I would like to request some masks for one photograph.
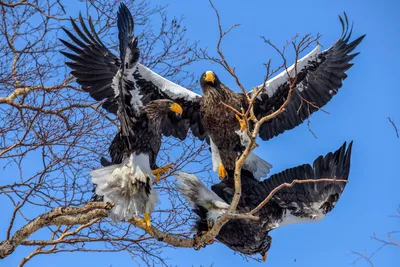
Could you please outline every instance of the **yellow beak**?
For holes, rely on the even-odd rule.
[[[267,257],[267,252],[265,252],[262,256],[264,263],[266,261]]]
[[[170,109],[171,111],[179,114],[180,115],[182,115],[183,111],[182,107],[178,104],[177,103],[173,103],[170,107]]]
[[[205,78],[204,76],[205,81],[210,82],[213,84],[214,84],[215,80],[215,76],[213,72],[211,71],[207,71],[205,74]]]

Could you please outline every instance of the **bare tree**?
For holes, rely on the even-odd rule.
[[[353,264],[355,264],[361,261],[368,262],[369,266],[374,267],[373,258],[380,251],[386,247],[395,247],[399,249],[400,249],[400,231],[398,230],[394,230],[396,231],[391,231],[386,233],[385,237],[379,237],[375,234],[370,238],[375,241],[379,246],[378,248],[371,252],[369,252],[365,250],[363,252],[353,251],[352,250],[352,254],[356,256],[356,258],[353,262]],[[400,206],[397,210],[397,214],[393,216],[392,217],[400,222]]]
[[[222,40],[237,24],[223,31],[218,12],[211,3],[217,16],[220,35],[217,44],[217,56],[210,56],[206,50],[197,50],[196,43],[190,45],[185,38],[185,29],[177,19],[169,20],[162,7],[152,8],[146,0],[135,4],[133,10],[138,32],[144,64],[178,83],[185,83],[190,88],[194,81],[193,76],[184,70],[185,66],[200,57],[219,64],[232,75],[238,86],[247,97],[250,109],[241,111],[228,107],[239,116],[246,119],[246,130],[250,138],[249,145],[236,162],[235,175],[235,195],[228,212],[218,220],[210,231],[202,237],[190,237],[190,212],[188,207],[178,196],[167,174],[156,189],[167,204],[153,213],[153,224],[151,232],[145,232],[138,216],[126,223],[110,224],[107,215],[113,203],[87,203],[93,193],[88,172],[96,166],[100,156],[107,155],[107,147],[116,131],[117,122],[114,117],[104,112],[100,107],[102,103],[96,103],[80,90],[64,66],[63,60],[58,53],[61,48],[56,37],[61,36],[60,27],[66,25],[66,9],[58,0],[36,1],[10,1],[1,2],[0,91],[1,126],[0,131],[0,161],[3,167],[0,190],[1,201],[10,207],[9,223],[2,231],[6,231],[6,239],[0,243],[0,259],[9,256],[19,246],[32,246],[32,252],[21,260],[20,267],[37,255],[77,251],[101,251],[114,252],[125,251],[131,254],[134,261],[139,260],[151,264],[165,264],[164,259],[159,252],[166,246],[197,248],[213,239],[225,223],[232,219],[243,218],[257,220],[257,212],[272,198],[273,194],[282,188],[305,182],[347,182],[343,180],[326,179],[294,181],[290,184],[281,184],[254,209],[244,214],[238,213],[236,209],[241,195],[240,170],[247,156],[257,146],[256,139],[262,124],[283,112],[291,99],[297,78],[297,61],[304,50],[318,41],[319,36],[307,35],[301,38],[297,36],[289,41],[280,49],[265,39],[282,57],[283,62],[277,69],[272,69],[270,60],[266,65],[265,85],[268,79],[279,70],[286,70],[290,89],[282,106],[270,115],[256,119],[251,105],[263,89],[263,85],[250,96],[221,50]],[[209,166],[202,164],[207,157],[206,145],[191,138],[184,142],[177,142],[172,139],[166,140],[160,155],[162,161],[171,163],[171,149],[178,149],[184,155],[174,162],[176,170],[189,165],[199,172],[207,172]],[[115,33],[115,15],[117,1],[96,0],[82,2],[86,15],[91,14],[102,38],[113,48],[116,44],[112,38]],[[295,55],[293,72],[288,71],[286,53],[287,47],[293,47]],[[40,240],[29,238],[40,229],[45,229],[47,237]],[[161,16],[161,25],[156,30],[149,19],[153,16]],[[248,120],[253,120],[254,127],[249,129]],[[100,249],[93,243],[101,243],[105,246]],[[26,225],[15,230],[17,223]],[[313,105],[304,99],[304,105]]]
[[[0,33],[0,163],[2,169],[0,180],[0,200],[9,223],[0,227],[7,239],[0,243],[0,258],[6,257],[20,245],[32,247],[32,253],[21,260],[21,266],[37,255],[73,251],[99,251],[99,246],[94,247],[92,243],[104,243],[102,251],[128,251],[134,258],[150,263],[164,262],[158,251],[166,245],[153,239],[128,223],[111,225],[106,217],[110,205],[104,203],[86,204],[92,195],[93,186],[88,171],[99,166],[99,157],[108,155],[107,149],[117,130],[118,124],[115,117],[101,109],[101,104],[94,101],[77,86],[64,63],[64,57],[58,52],[63,49],[57,38],[65,35],[60,27],[70,27],[68,9],[58,0],[40,1],[0,1],[1,14]],[[187,41],[182,19],[168,18],[163,7],[153,7],[145,0],[130,5],[135,19],[136,33],[139,37],[141,53],[144,64],[176,82],[192,87],[194,83],[193,75],[185,70],[185,66],[197,59],[194,53],[198,45]],[[172,180],[165,177],[155,188],[168,204],[154,212],[154,225],[167,232],[174,230],[189,232],[188,216],[182,216],[187,211],[173,189]],[[193,163],[200,172],[207,169],[200,164],[209,156],[204,151],[205,145],[191,138],[184,143],[171,139],[166,139],[159,158],[163,162],[173,163],[176,169]],[[102,39],[111,47],[116,47],[115,37],[116,11],[120,1],[79,1],[85,17],[91,16]],[[47,233],[41,234],[42,240],[33,240],[28,237],[39,229],[46,229]],[[183,155],[178,160],[170,156],[173,149]],[[160,25],[154,25],[150,22],[154,18],[160,19]],[[15,226],[27,224],[21,230]]]

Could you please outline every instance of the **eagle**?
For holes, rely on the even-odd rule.
[[[135,90],[135,86],[130,78],[139,58],[138,39],[133,37],[133,30],[134,24],[132,18],[126,14],[127,9],[121,6],[117,15],[117,23],[119,34],[119,42],[120,57],[116,57],[107,50],[93,29],[91,20],[89,20],[91,31],[89,31],[80,14],[80,29],[71,18],[72,25],[80,39],[71,34],[68,30],[63,29],[76,45],[61,39],[63,44],[76,54],[62,52],[65,56],[74,61],[65,63],[73,69],[72,73],[77,79],[83,90],[90,93],[93,98],[99,100],[106,96],[108,97],[102,106],[116,114],[120,122],[120,128],[109,148],[111,159],[111,164],[103,164],[109,166],[91,171],[92,181],[96,186],[95,193],[105,201],[116,203],[109,216],[115,221],[129,220],[136,214],[144,214],[144,221],[146,227],[150,227],[150,213],[157,201],[157,194],[152,188],[152,183],[159,180],[161,174],[167,171],[170,165],[159,168],[156,164],[156,160],[161,144],[163,129],[168,129],[175,123],[179,124],[183,110],[179,104],[169,99],[154,99],[144,102],[136,95],[141,93]],[[156,175],[155,181],[151,179]]]
[[[347,15],[344,12],[344,18],[339,16],[342,27],[342,36],[329,48],[321,53],[319,45],[308,54],[299,60],[296,67],[298,71],[294,89],[288,105],[285,107],[285,111],[263,124],[259,131],[259,137],[265,141],[299,125],[314,112],[326,105],[342,86],[343,80],[347,77],[346,72],[354,65],[349,62],[360,53],[350,53],[362,42],[364,35],[350,42],[352,32]],[[226,176],[227,170],[232,172],[235,167],[236,158],[243,152],[246,147],[247,134],[244,130],[245,120],[226,107],[223,103],[239,111],[249,109],[249,104],[244,94],[235,92],[222,83],[216,74],[212,71],[207,71],[200,77],[200,84],[202,88],[202,122],[211,140],[211,151],[217,156],[213,157],[214,170],[218,165],[219,178]],[[252,96],[260,89],[262,90],[252,107],[258,120],[272,113],[281,107],[286,100],[290,89],[287,73],[293,73],[295,66],[293,65],[264,84],[255,87],[248,95]]]
[[[133,43],[133,18],[127,7],[121,2],[118,15],[119,21],[130,26],[122,32],[119,28],[119,42],[127,47],[127,56],[132,57],[131,52],[135,53],[134,61],[129,62],[129,71],[125,71],[124,78],[124,89],[126,94],[125,107],[129,107],[134,112],[128,112],[127,117],[131,116],[135,121],[135,127],[143,121],[142,127],[146,127],[146,119],[142,121],[146,116],[139,115],[139,110],[143,111],[145,106],[153,101],[170,100],[176,105],[170,105],[173,109],[183,112],[178,120],[169,114],[160,126],[163,136],[171,136],[184,140],[189,130],[195,136],[201,140],[209,139],[207,132],[203,125],[201,115],[202,96],[195,93],[168,80],[149,69],[139,62],[140,50],[137,46],[133,48],[128,45]],[[119,107],[117,99],[119,95],[116,85],[121,75],[122,63],[123,58],[114,54],[105,46],[96,32],[90,17],[87,26],[80,13],[79,18],[81,28],[71,19],[72,27],[76,34],[64,28],[63,29],[71,41],[59,40],[73,53],[64,51],[60,52],[72,61],[65,63],[72,69],[71,74],[76,78],[76,82],[81,85],[83,91],[88,92],[95,100],[103,102],[102,107],[109,112],[117,115]],[[258,177],[266,176],[272,166],[252,152],[243,167],[251,171]],[[120,139],[117,135],[109,150],[114,164],[121,164],[121,153],[117,150]],[[220,161],[218,153],[213,153],[214,162]],[[150,164],[153,168],[157,153],[153,153],[153,160]],[[161,168],[155,171],[157,175],[166,169]],[[211,142],[212,151],[216,150]],[[141,141],[145,142],[150,138],[145,138]],[[126,120],[122,119],[121,125]]]
[[[140,52],[137,46],[138,39],[133,37],[133,18],[127,7],[121,3],[118,16],[120,22],[119,35],[120,49],[126,47],[126,53],[120,52],[121,56],[114,55],[102,42],[96,32],[90,17],[88,28],[81,15],[79,18],[82,30],[71,20],[74,31],[79,37],[64,29],[72,42],[63,41],[61,42],[74,53],[62,52],[71,61],[66,64],[72,69],[71,73],[86,92],[97,101],[101,101],[104,109],[119,116],[122,128],[132,133],[137,127],[132,130],[133,125],[146,127],[146,116],[139,115],[151,101],[169,100],[176,104],[175,109],[180,106],[183,112],[179,121],[173,120],[169,113],[159,126],[162,135],[185,139],[189,130],[200,140],[208,139],[211,145],[213,168],[221,179],[233,172],[235,160],[246,146],[241,129],[234,112],[222,105],[221,101],[239,110],[248,108],[244,95],[233,92],[221,82],[214,72],[207,71],[199,77],[203,96],[193,92],[162,77],[139,62]],[[262,125],[259,135],[264,140],[268,140],[287,130],[294,128],[304,121],[309,115],[325,105],[338,91],[347,76],[345,72],[353,65],[349,62],[359,53],[351,54],[365,36],[362,36],[350,42],[351,34],[347,15],[339,18],[343,26],[341,38],[326,50],[319,53],[319,46],[297,62],[298,73],[293,94],[285,111]],[[261,86],[262,91],[253,106],[254,112],[258,119],[271,113],[281,106],[286,99],[289,88],[287,73],[285,70]],[[252,152],[244,164],[243,169],[249,171],[258,179],[267,175],[272,165],[262,159]],[[111,149],[110,156],[123,155],[120,151]],[[134,149],[142,142],[138,141],[130,149]],[[122,133],[115,140],[119,140],[127,133]],[[144,136],[142,141],[146,143],[149,138]],[[113,145],[109,148],[118,148],[120,145]],[[116,164],[122,164],[118,160],[112,160]],[[123,102],[123,116],[120,116],[122,106]],[[146,165],[155,166],[151,161]],[[254,90],[249,92],[250,96],[254,94]],[[123,95],[125,100],[118,101]],[[128,143],[125,141],[112,144]],[[157,172],[163,172],[163,167]],[[292,71],[293,66],[287,70]]]
[[[248,255],[261,254],[265,262],[267,254],[272,242],[269,232],[281,226],[303,222],[315,222],[321,220],[334,208],[345,188],[347,182],[341,181],[329,182],[323,181],[315,183],[299,183],[292,186],[283,188],[275,193],[268,203],[253,215],[259,216],[259,220],[241,219],[230,220],[222,227],[215,239],[224,244],[233,250]],[[238,212],[246,213],[258,206],[275,188],[284,183],[290,183],[296,180],[315,180],[327,178],[347,181],[349,176],[352,141],[347,148],[345,143],[335,152],[317,158],[312,165],[306,164],[285,170],[262,181],[255,179],[252,173],[245,170],[241,172],[242,194],[237,208]],[[212,186],[210,191],[194,174],[180,172],[175,177],[181,182],[176,186],[182,195],[190,204],[198,217],[194,228],[200,236],[211,228],[219,217],[227,211],[234,195],[234,178],[230,175],[219,183]]]

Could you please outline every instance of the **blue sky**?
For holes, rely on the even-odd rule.
[[[335,209],[322,222],[287,226],[270,232],[274,240],[266,263],[247,262],[228,248],[217,243],[199,251],[191,249],[167,249],[165,254],[172,266],[260,266],[333,267],[350,265],[355,258],[350,251],[372,251],[380,245],[369,238],[374,233],[382,237],[386,232],[399,229],[399,222],[388,216],[394,214],[400,202],[400,179],[398,170],[400,155],[400,142],[387,118],[389,116],[395,119],[400,127],[400,108],[397,103],[400,96],[398,88],[398,64],[400,57],[397,48],[400,41],[400,19],[397,13],[400,7],[399,1],[348,1],[344,0],[328,1],[263,1],[215,0],[215,5],[219,10],[224,28],[236,23],[242,24],[224,39],[223,48],[229,62],[237,68],[237,72],[247,89],[262,83],[264,68],[262,64],[271,57],[277,65],[280,59],[259,37],[265,36],[276,44],[281,45],[295,34],[322,33],[321,43],[326,48],[333,44],[340,35],[341,27],[337,16],[345,11],[354,23],[353,37],[366,33],[367,37],[357,49],[361,54],[352,61],[356,64],[348,73],[348,77],[340,91],[325,108],[331,115],[320,112],[313,114],[310,125],[319,139],[315,139],[304,124],[267,142],[259,142],[257,153],[273,164],[272,174],[304,163],[311,163],[317,156],[336,150],[345,141],[354,140],[351,171],[348,185]],[[207,1],[159,1],[153,4],[168,4],[167,10],[170,17],[184,15],[188,37],[192,40],[200,40],[200,45],[213,52],[218,36],[215,14]],[[127,253],[103,253],[99,254],[75,253],[52,256],[39,256],[27,266],[49,266],[57,262],[58,267],[74,265],[113,266],[126,266],[134,264]],[[219,67],[204,60],[188,67],[199,76],[204,70],[213,69],[225,84],[236,90],[233,79]],[[400,259],[399,249],[387,247],[373,258],[375,266],[398,266]],[[23,248],[3,262],[8,266],[16,265],[27,250]],[[355,266],[367,266],[367,263],[360,262]]]

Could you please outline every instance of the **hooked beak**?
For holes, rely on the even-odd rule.
[[[207,71],[205,74],[204,80],[207,82],[211,82],[213,85],[215,81],[215,76],[213,72],[211,71]]]
[[[172,103],[174,104],[170,105],[170,109],[171,111],[176,113],[180,115],[181,116],[183,112],[183,111],[182,107],[178,104],[176,103]]]
[[[262,256],[263,261],[265,262],[267,258],[267,252],[265,252]]]

